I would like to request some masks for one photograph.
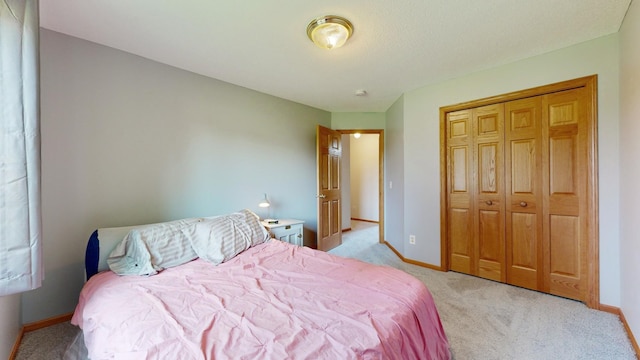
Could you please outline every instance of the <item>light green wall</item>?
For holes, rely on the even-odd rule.
[[[620,240],[621,288],[621,308],[636,340],[640,342],[640,290],[638,276],[640,272],[640,242],[638,236],[640,229],[640,195],[637,184],[640,176],[640,108],[640,2],[633,1],[627,13],[620,31],[621,64],[620,85],[621,109],[620,138],[621,170],[621,236]]]
[[[385,161],[385,177],[384,181],[385,207],[385,231],[384,238],[388,242],[399,252],[404,253],[404,219],[405,199],[404,184],[405,180],[404,169],[404,105],[405,99],[403,94],[387,111],[386,116],[385,145],[384,151]]]
[[[257,202],[267,192],[273,205],[270,216],[297,218],[305,221],[305,240],[315,240],[316,218],[316,158],[315,149],[316,125],[331,126],[330,113],[188,72],[107,47],[43,29],[41,35],[41,97],[43,236],[45,275],[44,287],[22,294],[22,319],[26,323],[73,311],[84,279],[83,264],[86,241],[94,228],[142,224],[194,216],[216,215],[248,208],[258,212]]]
[[[351,176],[350,172],[351,164],[351,153],[350,134],[342,134],[341,139],[342,143],[341,166],[340,180],[341,182],[341,226],[342,230],[351,229]]]
[[[405,178],[404,229],[404,257],[440,266],[440,179],[439,136],[439,108],[445,106],[595,74],[598,74],[598,147],[599,167],[600,265],[601,303],[618,306],[620,302],[619,235],[619,90],[618,35],[615,34],[499,67],[408,92],[404,97],[404,174]],[[408,234],[416,234],[416,245],[408,245]]]
[[[8,359],[19,333],[21,325],[20,320],[20,294],[13,294],[15,295],[0,296],[0,359]]]
[[[352,218],[379,222],[379,134],[363,134],[357,139],[350,135],[350,212]]]
[[[385,129],[385,113],[378,113],[370,112],[366,113],[358,112],[340,112],[331,114],[331,128],[335,130],[345,129],[346,130],[382,129]]]

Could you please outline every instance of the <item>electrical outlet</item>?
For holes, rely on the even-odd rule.
[[[415,235],[410,235],[409,238],[409,243],[411,244],[415,244]]]

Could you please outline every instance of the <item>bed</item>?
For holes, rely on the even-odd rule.
[[[423,283],[404,272],[390,267],[374,265],[271,239],[264,228],[258,229],[253,223],[253,235],[237,228],[238,222],[232,222],[224,240],[214,239],[215,231],[209,231],[206,245],[211,252],[212,243],[222,242],[228,248],[229,237],[242,237],[246,246],[241,250],[231,245],[233,255],[217,263],[216,257],[198,252],[196,258],[179,265],[154,268],[155,274],[119,275],[109,269],[109,257],[137,229],[153,229],[162,223],[137,227],[98,229],[93,233],[87,245],[86,268],[88,280],[82,290],[71,323],[80,327],[89,358],[94,359],[450,359],[449,345],[431,295]],[[192,219],[192,223],[181,229],[181,235],[198,233],[193,228],[208,229],[207,219]]]

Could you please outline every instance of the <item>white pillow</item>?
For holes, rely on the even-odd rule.
[[[265,242],[269,237],[269,232],[260,224],[258,216],[249,210],[246,209],[239,212],[227,215],[206,219],[193,227],[193,234],[190,236],[193,248],[199,257],[216,265],[229,260],[250,247]]]
[[[177,266],[195,259],[199,257],[191,246],[189,236],[195,224],[201,222],[203,218],[192,218],[163,223],[132,229],[114,249],[106,260],[110,269],[120,275],[153,275],[165,268]]]

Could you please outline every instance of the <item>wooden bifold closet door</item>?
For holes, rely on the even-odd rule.
[[[449,166],[448,177],[449,187],[449,227],[451,250],[451,270],[484,277],[498,281],[505,281],[504,260],[504,224],[503,133],[504,124],[503,105],[499,104],[455,112],[447,114]]]
[[[587,302],[597,296],[597,276],[594,267],[589,268],[588,258],[597,259],[597,253],[589,253],[597,248],[596,225],[589,227],[589,218],[596,219],[593,201],[595,190],[595,152],[595,114],[591,87],[566,85],[559,86],[497,97],[509,100],[491,103],[492,99],[477,101],[481,106],[465,108],[465,104],[441,109],[443,153],[443,239],[447,256],[444,262],[451,270]]]

